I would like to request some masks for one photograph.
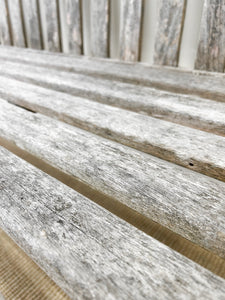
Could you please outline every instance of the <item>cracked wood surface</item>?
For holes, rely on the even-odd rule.
[[[225,292],[225,280],[208,271],[120,219],[73,190],[4,149],[0,147],[0,182],[1,186],[0,219],[0,225],[46,272],[59,286],[65,290],[72,299],[132,299],[146,299],[151,295],[151,299],[171,299],[185,297],[203,299],[222,299]]]
[[[96,1],[92,0],[90,2],[90,40],[91,54],[92,56],[101,57],[108,57],[109,55],[109,0],[100,0]]]
[[[0,136],[15,144],[22,149],[26,150],[34,155],[68,174],[73,176],[96,190],[116,199],[122,203],[199,245],[219,255],[224,258],[225,228],[225,216],[224,203],[225,183],[157,158],[95,135],[91,133],[39,114],[32,113],[1,100],[1,107]]]
[[[135,0],[122,0],[121,3],[120,29],[119,36],[119,55],[121,60],[130,61],[135,61],[139,60],[140,40],[141,33],[142,15],[142,4],[143,6],[142,0],[137,1]]]
[[[8,13],[6,7],[5,0],[0,0],[0,44],[3,45],[11,45],[11,40],[9,28],[8,23]]]
[[[157,21],[157,30],[155,40],[154,59],[154,63],[160,65],[177,66],[178,62],[181,38],[183,26],[183,22],[185,10],[186,2],[185,0],[160,0],[160,6],[159,13]]]
[[[15,80],[6,78],[0,76],[0,95],[11,102],[35,111],[39,112],[100,135],[161,158],[194,170],[212,177],[225,181],[225,159],[224,155],[225,143],[225,138],[193,129],[132,112],[102,104],[96,102],[47,89]]]
[[[211,71],[218,72],[224,72],[225,64],[225,0],[205,0],[204,2],[203,13],[201,22],[201,26],[198,51],[195,64],[195,68],[198,69]]]
[[[61,20],[61,34],[62,44],[65,38],[65,40],[66,45],[64,51],[67,52],[71,53],[78,54],[78,55],[82,53],[82,41],[81,20],[81,0],[63,0],[65,1],[60,0],[59,4],[61,4],[60,8]]]
[[[142,63],[132,63],[120,62],[110,59],[100,59],[81,56],[66,55],[28,49],[24,49],[4,46],[5,47],[0,47],[0,57],[9,60],[25,62],[31,65],[40,65],[55,69],[92,75],[106,79],[119,80],[125,82],[138,84],[178,93],[182,93],[201,96],[201,97],[224,102],[225,100],[225,75],[221,73],[214,73],[195,71],[187,71],[179,70],[178,68],[152,67]]]
[[[16,46],[21,47],[25,47],[25,40],[23,28],[22,19],[22,13],[20,4],[20,0],[7,0],[8,6],[8,10],[12,37],[13,45]]]
[[[225,107],[224,103],[220,103],[191,96],[179,95],[152,89],[152,88],[115,81],[101,79],[90,76],[60,71],[56,71],[52,69],[5,61],[1,61],[0,74],[24,81],[31,82],[42,86],[71,94],[77,96],[91,99],[96,101],[134,111],[176,123],[211,132],[221,135],[225,135]]]
[[[60,50],[60,43],[59,28],[58,21],[59,23],[58,14],[57,0],[47,0],[49,1],[44,1],[44,8],[46,21],[47,41],[47,50],[52,51],[59,52]]]
[[[26,34],[27,46],[31,48],[38,49],[42,49],[41,40],[40,26],[39,22],[38,11],[37,1],[35,0],[30,0],[28,1],[26,0],[21,1],[24,13],[24,21]]]

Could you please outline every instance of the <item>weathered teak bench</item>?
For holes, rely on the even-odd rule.
[[[0,187],[0,227],[73,299],[224,299],[225,295],[225,91],[224,60],[225,5],[224,0],[205,0],[203,9],[202,26],[194,71],[186,71],[167,66],[177,66],[186,5],[186,1],[178,0],[161,1],[154,58],[155,66],[132,62],[139,59],[143,2],[139,1],[121,1],[122,12],[120,42],[120,57],[131,62],[124,62],[107,59],[109,39],[109,1],[91,1],[91,40],[92,54],[98,58],[41,51],[42,46],[52,51],[66,50],[76,54],[82,54],[82,33],[79,1],[64,1],[54,2],[18,1],[0,1],[1,26],[0,69]],[[37,49],[23,49],[23,45]],[[46,12],[47,22],[42,21]],[[57,13],[60,20],[59,27],[57,23]],[[12,44],[22,48],[6,46]],[[24,17],[25,8],[28,14]]]

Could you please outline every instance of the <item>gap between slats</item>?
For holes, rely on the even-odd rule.
[[[149,235],[185,256],[219,276],[225,279],[225,260],[220,257],[184,238],[163,226],[142,215],[111,197],[95,190],[86,184],[47,163],[12,143],[0,137],[0,145],[7,149],[19,157],[25,160],[43,171],[53,177],[80,193],[119,217]]]

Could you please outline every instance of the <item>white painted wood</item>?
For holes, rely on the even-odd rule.
[[[113,0],[115,1],[110,1],[110,58],[119,59],[119,40],[120,24],[121,20],[120,19],[120,7],[121,1],[119,0]]]
[[[183,30],[181,40],[180,50],[179,57],[179,61],[178,66],[182,68],[190,69],[194,69],[195,60],[197,52],[199,38],[201,18],[202,14],[203,4],[204,0],[187,0],[187,4],[186,9]]]
[[[83,51],[84,55],[90,56],[91,55],[91,51],[90,34],[90,6],[91,0],[82,0],[82,29],[83,47]]]
[[[85,131],[39,114],[35,114],[1,100],[0,105],[0,137],[4,138],[48,163],[83,182],[95,190],[114,198],[145,216],[157,222],[197,244],[224,257],[225,229],[225,214],[224,203],[225,183],[176,165],[167,162],[155,157],[108,140]]]
[[[157,27],[157,18],[160,5],[160,1],[158,0],[144,0],[143,23],[142,39],[141,44],[141,56],[140,60],[149,64],[152,65],[154,60],[153,57],[154,57],[154,53],[155,39]]]

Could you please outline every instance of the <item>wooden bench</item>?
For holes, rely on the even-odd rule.
[[[225,76],[221,67],[225,57],[224,45],[221,41],[225,29],[223,0],[208,0],[204,2],[201,35],[195,65],[198,70],[183,70],[173,67],[178,65],[179,50],[187,1],[161,1],[154,58],[155,66],[133,62],[140,59],[139,41],[142,33],[143,1],[121,1],[120,58],[126,62],[109,59],[109,24],[110,6],[108,1],[91,2],[90,16],[93,30],[90,41],[93,56],[98,58],[75,55],[83,53],[80,1],[49,1],[44,4],[40,1],[0,1],[1,7],[8,11],[8,20],[2,9],[1,29],[0,70],[0,227],[73,299],[223,299],[225,292],[225,209]],[[216,31],[212,40],[208,41],[206,37],[210,33],[211,25]],[[52,51],[66,50],[74,54],[42,51],[43,47]],[[9,47],[10,42],[15,46],[28,46],[36,49]],[[77,16],[72,24],[68,20],[71,13]],[[204,24],[210,20],[210,25],[207,33]],[[174,34],[166,39],[167,29]]]

